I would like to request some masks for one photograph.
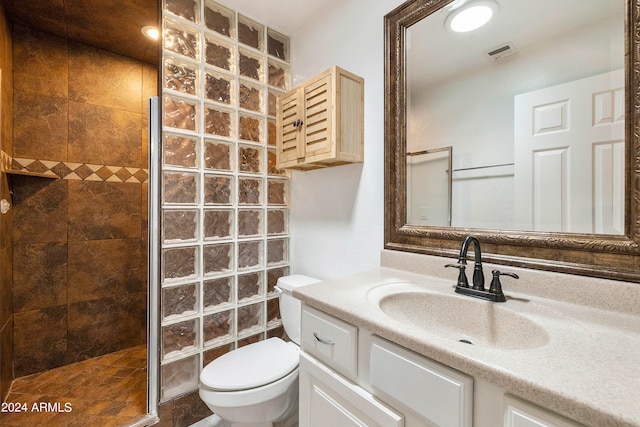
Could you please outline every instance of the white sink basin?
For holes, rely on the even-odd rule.
[[[549,341],[549,337],[545,329],[532,320],[517,312],[508,308],[509,303],[496,303],[454,294],[449,295],[421,289],[418,285],[409,283],[400,283],[373,288],[369,293],[369,300],[376,305],[388,316],[400,322],[417,327],[426,332],[445,338],[469,344],[500,349],[531,349],[546,345]]]

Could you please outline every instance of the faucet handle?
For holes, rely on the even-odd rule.
[[[459,273],[457,282],[457,286],[467,288],[469,287],[468,281],[466,275],[465,268],[466,270],[466,264],[460,263],[456,263],[458,264],[446,264],[445,267],[454,268],[455,268],[459,269]]]
[[[498,270],[493,270],[492,273],[493,277],[492,281],[490,285],[489,292],[496,295],[496,301],[501,302],[507,301],[503,294],[502,287],[500,281],[500,276],[507,276],[512,277],[519,280],[519,276],[517,274],[508,272],[501,272]]]

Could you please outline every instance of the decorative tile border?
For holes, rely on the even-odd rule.
[[[19,158],[12,158],[5,152],[1,151],[2,169],[5,171],[11,171],[35,173],[55,178],[74,180],[116,182],[139,183],[143,183],[148,181],[148,169],[117,166],[101,165],[43,160]]]

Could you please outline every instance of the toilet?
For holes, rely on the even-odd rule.
[[[247,345],[232,351],[212,361],[201,371],[199,395],[208,407],[222,420],[221,425],[228,427],[269,427],[275,425],[297,425],[298,401],[298,369],[300,336],[301,302],[292,296],[293,289],[320,281],[301,275],[282,276],[277,283],[276,289],[279,293],[280,312],[284,328],[292,342],[286,342],[279,338],[272,338]]]

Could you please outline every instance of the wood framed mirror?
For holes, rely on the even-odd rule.
[[[617,71],[624,83],[619,101],[612,100],[610,105],[621,110],[620,152],[618,169],[619,185],[618,231],[611,232],[608,228],[572,228],[564,225],[540,226],[534,222],[532,226],[486,225],[456,220],[456,200],[467,201],[470,196],[458,194],[454,178],[454,220],[450,226],[443,224],[427,225],[408,220],[407,177],[407,156],[416,150],[409,139],[417,127],[411,120],[429,121],[430,116],[417,114],[416,110],[409,111],[409,101],[417,96],[408,92],[410,78],[416,74],[415,64],[409,73],[407,49],[415,51],[418,43],[439,45],[442,51],[457,49],[442,38],[416,40],[417,30],[410,34],[410,29],[429,20],[441,28],[451,11],[475,0],[409,0],[385,16],[385,248],[389,249],[450,257],[457,256],[463,239],[470,234],[476,235],[481,243],[484,261],[501,264],[636,282],[640,281],[640,0],[620,0],[620,16],[615,18],[615,32],[619,33],[620,44],[617,57],[621,68]],[[441,55],[426,60],[425,65],[417,74],[444,73],[438,68],[444,60]],[[430,147],[450,145],[441,135],[424,128],[420,134],[423,141],[437,140]],[[535,78],[523,74],[524,86],[532,90],[545,89],[549,82],[538,83]],[[597,60],[596,52],[588,47],[570,49],[570,53]],[[537,2],[533,6],[545,12],[544,16],[562,20],[560,13]],[[514,36],[504,36],[505,46],[516,39],[520,54],[528,50],[528,44]],[[515,0],[503,1],[500,19],[507,20]],[[595,170],[596,150],[589,145],[587,169]],[[596,194],[597,181],[592,173],[583,182],[589,181],[590,188],[585,194]],[[596,224],[594,203],[591,207],[573,208],[591,212],[587,224]],[[445,102],[431,95],[422,102],[432,105]],[[482,96],[472,95],[458,97],[463,104]],[[555,28],[562,27],[563,21],[546,21],[546,26]],[[593,121],[598,108],[594,100],[588,114]],[[502,46],[488,42],[485,53],[489,53]],[[483,152],[509,153],[509,149],[490,148]],[[509,147],[519,144],[514,138],[503,138]],[[462,150],[454,147],[452,173],[456,170],[456,153]],[[583,7],[573,7],[573,15],[581,15]],[[506,163],[518,172],[523,169],[516,163]],[[565,83],[566,75],[548,81]],[[510,117],[510,126],[519,127],[518,121]],[[546,174],[548,165],[543,162],[539,165]],[[478,209],[469,207],[471,219]],[[513,66],[520,59],[507,58]],[[595,7],[605,2],[590,0]],[[492,191],[500,196],[510,196],[499,191]],[[531,28],[530,33],[540,33],[539,29]],[[610,196],[611,190],[604,189],[605,196]],[[474,142],[476,135],[465,139]],[[564,213],[572,209],[563,205]],[[504,205],[516,204],[515,199]],[[506,209],[498,206],[499,213]],[[424,208],[425,216],[431,211]],[[521,196],[520,190],[512,191]],[[428,187],[430,182],[420,183]],[[498,159],[499,166],[505,165]]]

